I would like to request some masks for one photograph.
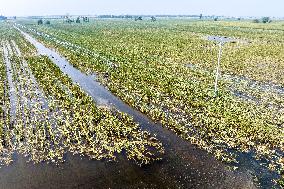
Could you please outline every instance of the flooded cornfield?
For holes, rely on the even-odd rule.
[[[284,93],[281,56],[282,45],[275,41],[272,45],[279,51],[277,59],[268,54],[255,56],[248,48],[253,48],[257,52],[266,38],[259,34],[261,38],[249,36],[248,31],[237,30],[237,34],[226,24],[213,35],[207,35],[207,29],[215,27],[206,22],[196,22],[188,23],[183,20],[167,20],[146,22],[103,20],[95,19],[90,22],[81,24],[56,21],[51,24],[41,24],[29,19],[0,22],[0,111],[0,188],[149,188],[279,188],[283,188],[284,102]],[[218,95],[214,94],[215,69],[217,62],[218,46],[211,41],[222,43],[223,51],[221,62]],[[231,31],[232,37],[216,37],[224,35]],[[275,74],[263,77],[266,70]],[[268,35],[274,36],[270,28]],[[255,71],[261,65],[263,70]],[[258,62],[265,59],[266,64]],[[269,65],[272,61],[277,67]],[[281,30],[272,30],[278,34]],[[197,25],[199,29],[192,29]]]

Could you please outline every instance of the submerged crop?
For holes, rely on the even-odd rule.
[[[47,162],[59,163],[64,161],[64,154],[69,152],[86,156],[91,159],[102,160],[115,160],[118,154],[123,154],[130,160],[135,162],[140,165],[150,163],[161,158],[164,151],[161,143],[153,136],[148,132],[141,130],[138,124],[133,121],[128,115],[120,112],[113,108],[99,108],[93,99],[72,82],[70,78],[62,73],[59,68],[52,63],[47,57],[41,56],[36,56],[34,47],[29,43],[13,28],[9,24],[0,26],[6,28],[1,36],[0,87],[1,98],[0,115],[1,119],[0,126],[1,141],[0,152],[1,154],[0,161],[2,165],[10,164],[13,160],[13,155],[15,152],[25,156],[34,163]],[[10,106],[11,96],[16,96],[14,106]],[[7,78],[11,78],[11,82],[14,88],[8,85]],[[10,116],[11,112],[15,113]]]
[[[271,26],[261,25],[261,31],[254,24],[243,22],[232,23],[224,22],[213,23],[209,22],[163,21],[152,23],[142,23],[111,21],[98,21],[90,24],[81,26],[57,23],[50,27],[41,27],[29,25],[24,29],[49,46],[53,47],[66,57],[75,67],[86,73],[97,73],[99,80],[115,94],[130,105],[173,131],[183,138],[215,155],[215,157],[223,161],[237,163],[239,154],[250,152],[256,159],[265,161],[265,166],[281,174],[284,166],[280,163],[283,156],[284,143],[283,122],[283,85],[283,30],[271,30]],[[219,97],[214,98],[212,94],[216,46],[203,38],[209,35],[222,35],[237,38],[241,42],[231,44],[226,46],[222,63],[222,77]],[[281,28],[281,23],[277,23],[272,27]]]

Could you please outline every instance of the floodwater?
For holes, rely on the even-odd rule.
[[[7,69],[7,76],[8,84],[10,87],[9,91],[10,103],[10,113],[12,120],[13,120],[16,115],[16,107],[17,97],[15,93],[15,86],[13,82],[12,71],[12,66],[10,61],[8,57],[11,52],[10,51],[6,46],[6,44],[4,44],[3,46],[4,58],[5,63],[6,61]]]
[[[154,123],[144,115],[130,107],[112,94],[90,76],[84,74],[73,67],[62,57],[56,52],[45,47],[27,34],[22,32],[23,35],[38,49],[38,53],[46,55],[65,73],[84,90],[100,105],[111,106],[131,116],[140,125],[142,130],[146,130],[153,134],[157,134],[157,139],[161,141],[165,148],[165,153],[162,160],[149,165],[140,167],[133,162],[127,160],[124,154],[118,154],[116,162],[90,160],[85,157],[75,156],[68,153],[65,157],[65,162],[59,165],[42,163],[40,164],[27,163],[25,158],[20,156],[16,157],[12,165],[0,169],[0,188],[211,188],[255,188],[252,176],[245,171],[231,171],[223,164],[216,160],[210,155],[180,138],[172,132],[164,128],[159,124]]]

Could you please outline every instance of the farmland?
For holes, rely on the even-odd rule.
[[[0,131],[2,144],[0,148],[2,155],[0,161],[3,165],[12,164],[14,151],[25,156],[28,160],[37,163],[47,162],[59,164],[64,161],[64,154],[68,153],[84,155],[95,161],[116,161],[118,154],[123,154],[130,161],[141,166],[151,165],[163,160],[167,153],[167,141],[158,135],[168,131],[173,138],[195,146],[234,172],[250,170],[257,179],[256,183],[263,187],[283,187],[284,152],[284,23],[279,21],[268,24],[251,23],[251,21],[223,21],[159,20],[155,22],[114,19],[95,19],[86,24],[65,23],[61,20],[53,22],[49,25],[38,25],[35,20],[23,20],[1,23],[0,28],[1,49],[0,54],[0,72],[1,114]],[[143,129],[143,124],[138,124],[134,116],[108,104],[100,105],[80,80],[74,82],[74,77],[63,71],[69,65],[56,65],[53,61],[54,55],[38,55],[35,43],[27,35],[63,56],[73,68],[92,78],[129,107],[143,115],[153,123],[147,131]],[[205,38],[209,36],[227,36],[237,40],[233,43],[224,44],[218,95],[214,95],[215,68],[217,63],[218,46]]]

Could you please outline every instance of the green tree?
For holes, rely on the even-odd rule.
[[[138,17],[137,18],[136,16],[135,21],[139,21],[143,20],[141,16]]]
[[[76,22],[76,23],[80,23],[80,17],[77,17]]]
[[[41,19],[39,20],[38,21],[38,25],[42,25],[43,24],[43,20]]]
[[[259,23],[260,21],[257,19],[255,19],[251,22],[255,23]]]
[[[157,20],[156,17],[152,16],[151,19],[152,22],[155,22]]]
[[[262,20],[263,23],[270,23],[271,21],[269,17],[263,17]]]

